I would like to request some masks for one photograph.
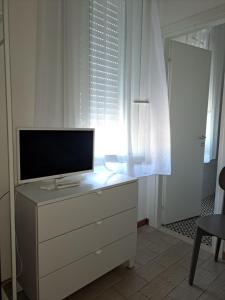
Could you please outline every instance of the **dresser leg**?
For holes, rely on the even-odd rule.
[[[134,268],[135,264],[135,258],[131,258],[128,260],[127,267],[127,268],[131,269]]]

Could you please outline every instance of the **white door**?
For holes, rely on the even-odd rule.
[[[171,148],[172,170],[172,175],[164,177],[163,182],[163,206],[162,223],[166,224],[180,220],[193,217],[200,214],[204,151],[204,139],[206,123],[208,95],[211,55],[210,51],[198,48],[181,43],[171,41],[169,55],[169,63],[168,74],[170,106],[171,130]]]

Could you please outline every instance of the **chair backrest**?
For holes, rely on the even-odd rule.
[[[225,168],[224,166],[220,173],[219,178],[219,184],[221,188],[225,191]]]
[[[220,173],[219,178],[219,184],[221,188],[225,191],[225,168],[224,166]],[[223,205],[222,213],[225,214],[225,194],[224,192]]]

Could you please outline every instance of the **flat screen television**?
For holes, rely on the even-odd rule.
[[[94,129],[51,129],[29,128],[20,128],[17,133],[18,135],[17,143],[18,147],[18,184],[23,183],[41,180],[44,179],[59,178],[70,175],[93,171],[94,157]]]

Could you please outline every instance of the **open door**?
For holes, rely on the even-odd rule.
[[[206,50],[187,45],[179,42],[171,41],[170,45],[168,73],[170,106],[171,134],[171,145],[172,175],[163,178],[163,200],[162,223],[166,224],[196,216],[200,214],[202,187],[203,167],[206,123],[210,72],[211,52]]]

